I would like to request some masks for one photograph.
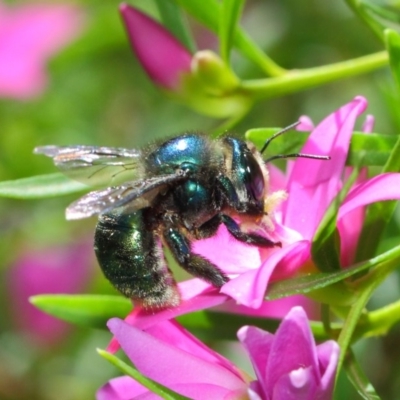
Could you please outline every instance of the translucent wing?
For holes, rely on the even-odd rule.
[[[186,179],[187,173],[183,171],[179,171],[173,174],[162,175],[145,179],[140,181],[128,182],[120,186],[110,187],[103,190],[93,191],[82,197],[70,205],[66,211],[66,218],[70,220],[86,218],[95,215],[109,212],[119,207],[123,207],[122,212],[133,212],[151,205],[154,198],[169,185]]]
[[[127,181],[131,181],[143,175],[143,165],[139,162],[141,154],[140,150],[134,150],[122,148],[101,147],[77,145],[77,146],[51,146],[38,147],[34,149],[34,154],[43,154],[53,159],[55,165],[64,173],[68,176],[74,179],[91,186],[105,186],[116,185]]]

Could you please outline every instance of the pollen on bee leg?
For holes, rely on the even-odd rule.
[[[269,194],[268,194],[264,200],[264,211],[267,215],[273,212],[276,207],[288,197],[287,191],[283,190],[279,190]]]

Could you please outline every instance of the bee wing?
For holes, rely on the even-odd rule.
[[[66,218],[70,220],[86,218],[95,215],[109,212],[120,207],[124,208],[120,211],[124,213],[137,211],[142,208],[150,206],[154,198],[169,185],[184,180],[188,174],[183,171],[178,171],[177,173],[157,176],[138,181],[128,182],[120,186],[111,187],[101,190],[91,192],[72,203],[66,210]]]
[[[106,186],[114,185],[135,179],[143,174],[143,166],[139,161],[142,153],[138,150],[120,148],[89,146],[78,145],[76,146],[50,146],[35,147],[34,153],[45,155],[53,159],[55,166],[68,176],[74,179],[90,186]]]

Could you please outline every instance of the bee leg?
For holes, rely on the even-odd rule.
[[[276,246],[281,247],[281,242],[274,242],[260,235],[252,233],[249,233],[241,231],[240,226],[230,217],[224,214],[220,216],[222,222],[226,227],[232,236],[239,240],[239,241],[254,245],[261,247],[271,248]]]
[[[132,299],[146,308],[155,309],[175,306],[179,304],[180,298],[175,281],[165,262],[160,241],[154,231],[148,228],[146,216],[142,210],[135,213],[119,215],[115,213],[102,214],[99,218],[95,234],[95,250],[98,261],[106,278],[110,280],[114,287],[127,297]]]
[[[206,259],[199,255],[192,253],[190,241],[177,229],[173,228],[168,228],[164,230],[164,240],[171,251],[174,257],[181,267],[189,273],[210,283],[216,287],[220,287],[228,281],[228,279],[224,273],[215,265]]]

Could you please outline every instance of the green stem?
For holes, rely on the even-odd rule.
[[[322,304],[321,307],[321,314],[323,326],[327,334],[331,334],[332,331],[330,317],[330,309],[329,305],[325,304]]]
[[[243,81],[239,89],[254,99],[268,98],[288,94],[318,86],[352,76],[373,71],[389,64],[389,57],[387,51],[383,51],[377,53],[325,66],[311,68],[300,70],[293,70],[282,76],[271,78]]]
[[[263,50],[259,48],[247,34],[244,30],[239,30],[238,28],[235,39],[235,44],[240,51],[249,59],[257,65],[267,74],[273,77],[278,77],[283,76],[287,71],[272,60]]]
[[[216,138],[229,131],[236,125],[247,115],[248,111],[249,108],[244,108],[243,111],[238,113],[232,117],[228,119],[221,124],[215,128],[211,134],[211,137],[215,139]]]
[[[360,337],[377,336],[386,334],[395,324],[399,322],[400,318],[400,300],[374,311],[369,312],[357,331],[357,335]]]
[[[375,290],[386,278],[394,269],[398,267],[398,263],[396,259],[391,259],[383,264],[380,268],[373,269],[373,270],[355,283],[355,288],[359,295],[356,302],[352,306],[346,319],[342,330],[339,336],[338,341],[341,351],[339,358],[337,370],[338,374],[343,364],[347,350],[354,338],[354,334],[358,323],[366,305]]]

